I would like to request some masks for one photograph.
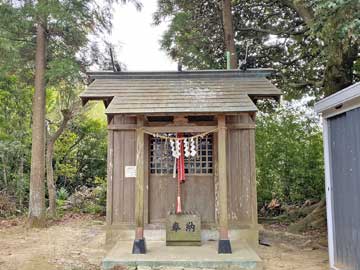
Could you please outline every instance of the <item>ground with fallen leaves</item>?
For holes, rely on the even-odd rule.
[[[99,270],[101,261],[105,253],[105,223],[103,218],[88,215],[67,214],[61,219],[53,222],[45,229],[28,229],[25,224],[24,219],[0,220],[0,270],[7,270]],[[257,251],[264,262],[264,270],[277,270],[281,269],[292,270],[308,269],[315,270],[323,270],[328,269],[328,259],[325,236],[321,233],[298,235],[288,234],[282,226],[266,226],[261,238],[272,246],[259,246]]]

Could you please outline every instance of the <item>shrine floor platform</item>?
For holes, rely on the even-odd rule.
[[[217,241],[204,241],[201,246],[166,246],[164,241],[146,241],[147,254],[135,255],[131,253],[132,249],[132,241],[120,241],[111,249],[103,260],[102,265],[104,270],[109,270],[116,266],[124,265],[129,266],[147,266],[155,268],[162,267],[206,268],[219,269],[254,269],[258,270],[262,269],[262,262],[260,258],[252,248],[245,242],[239,240],[231,241],[233,254],[217,254]]]

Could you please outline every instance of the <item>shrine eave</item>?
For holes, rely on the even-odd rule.
[[[267,78],[273,70],[267,69],[251,69],[246,71],[232,70],[209,70],[174,72],[92,72],[88,74],[92,82],[80,96],[84,104],[89,100],[103,100],[107,107],[106,114],[136,114],[169,113],[204,113],[237,112],[251,112],[258,111],[253,101],[260,98],[270,98],[279,100],[281,93]]]

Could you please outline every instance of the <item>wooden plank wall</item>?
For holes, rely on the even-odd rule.
[[[183,211],[194,211],[201,214],[202,223],[213,224],[215,221],[214,200],[215,202],[213,175],[186,175],[186,180],[185,184],[181,185],[181,195]],[[149,201],[150,223],[165,223],[169,211],[175,211],[175,207],[177,191],[177,179],[173,179],[171,175],[150,175],[149,186]]]
[[[228,129],[227,138],[227,159],[228,181],[228,213],[229,223],[231,227],[237,227],[240,225],[251,225],[257,223],[257,215],[255,165],[255,124],[253,119],[250,114],[241,114],[236,116],[227,116],[226,120]]]
[[[226,124],[228,129],[227,136],[227,162],[228,184],[228,215],[230,228],[238,228],[244,225],[253,225],[257,224],[257,208],[255,166],[255,127],[254,116],[245,113],[240,115],[226,116]],[[114,147],[112,152],[110,148],[107,157],[113,161],[108,163],[108,175],[113,171],[112,177],[108,176],[108,202],[107,206],[108,212],[107,219],[108,225],[133,225],[135,221],[135,178],[125,178],[124,172],[125,166],[135,166],[136,162],[136,117],[127,117],[116,114],[109,124],[109,148]],[[162,192],[160,186],[155,181],[145,182],[145,210],[145,224],[149,222],[151,216],[152,222],[156,222],[156,219],[163,220],[164,210],[168,211],[172,207],[173,197],[166,200],[168,203],[167,207],[161,210],[158,216],[155,213],[159,211],[159,207],[151,203],[152,199],[155,195],[159,200],[158,192]],[[218,222],[217,218],[218,202],[217,164],[214,161],[214,177],[213,186],[209,189],[202,191],[205,193],[211,193],[207,203],[216,204],[208,209],[215,209],[216,214],[206,212],[206,222]],[[191,187],[192,190],[182,189],[185,197],[191,193],[204,187],[204,185],[199,185],[198,189]],[[214,146],[214,159],[216,159],[216,149]],[[217,136],[214,136],[214,145],[216,145]],[[147,171],[145,178],[148,179],[149,175]],[[145,153],[145,160],[149,158]],[[177,190],[175,185],[174,190],[171,194]],[[148,161],[144,162],[148,167]],[[146,145],[146,151],[148,151],[148,146]]]
[[[115,115],[109,126],[109,132],[113,134],[113,164],[112,193],[108,195],[108,199],[112,201],[111,218],[111,224],[133,224],[135,220],[134,214],[135,204],[135,178],[125,178],[125,166],[136,166],[136,142],[135,129],[128,128],[131,125],[136,125],[136,117],[127,117],[119,115]],[[116,130],[111,128],[116,125]],[[121,130],[121,126],[127,127]]]

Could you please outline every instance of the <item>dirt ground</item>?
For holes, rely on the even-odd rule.
[[[281,229],[277,226],[265,226],[265,230],[261,234],[261,239],[264,239],[264,243],[270,243],[271,247],[260,245],[257,250],[259,256],[263,259],[264,265],[264,270],[282,270],[280,269],[293,270],[307,269],[312,270],[328,270],[329,266],[327,245],[326,232],[317,233],[319,232],[312,232],[305,235],[297,235],[288,233],[283,229]]]
[[[44,229],[29,229],[24,225],[24,221],[20,219],[11,221],[7,220],[0,221],[0,270],[91,270],[100,269],[101,260],[105,253],[105,224],[103,220],[89,216],[70,214]],[[257,251],[264,262],[264,270],[277,270],[281,269],[292,270],[308,269],[315,270],[323,270],[328,269],[328,261],[327,250],[324,246],[324,240],[313,235],[301,236],[289,234],[276,227],[267,226],[261,237],[272,246],[259,246]]]

